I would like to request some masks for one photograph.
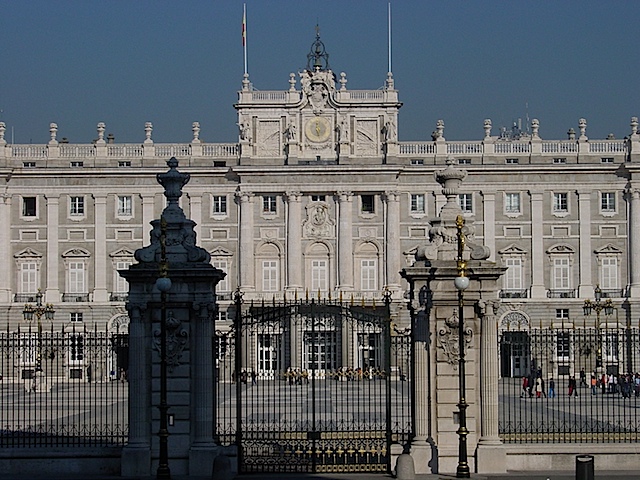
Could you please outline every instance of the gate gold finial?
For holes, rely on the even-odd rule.
[[[340,290],[339,295],[339,303],[342,304],[343,302],[343,294],[342,290]]]

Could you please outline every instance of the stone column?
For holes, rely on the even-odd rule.
[[[591,191],[583,190],[577,192],[579,204],[579,285],[578,294],[579,298],[588,298],[593,295],[592,266],[591,222]]]
[[[239,288],[243,291],[251,291],[255,290],[254,259],[254,244],[253,193],[247,192],[236,192],[237,199],[240,204],[240,245],[239,254],[240,258],[239,267]]]
[[[128,374],[129,396],[129,434],[127,444],[123,447],[121,462],[121,476],[126,477],[149,476],[151,465],[151,424],[152,414],[151,395],[151,386],[150,341],[149,324],[145,322],[143,312],[146,305],[127,303],[127,309],[130,320],[129,331],[129,365]]]
[[[486,473],[506,473],[506,452],[498,433],[499,410],[498,406],[499,390],[499,378],[497,320],[495,315],[500,303],[496,301],[481,301],[477,304],[480,315],[481,334],[480,339],[480,418],[480,436],[476,453],[477,461],[477,470]]]
[[[95,244],[94,265],[95,269],[94,276],[95,286],[94,284],[93,300],[96,302],[105,302],[109,301],[107,287],[107,259],[108,255],[106,241],[106,226],[107,222],[106,213],[106,206],[107,198],[106,194],[93,194],[95,213]]]
[[[629,243],[630,276],[629,297],[634,298],[640,297],[640,256],[634,252],[640,252],[640,189],[635,186],[627,190],[627,200],[630,204],[629,234],[630,238]]]
[[[545,268],[543,244],[543,193],[539,192],[530,192],[531,200],[531,219],[532,241],[531,255],[532,271],[531,298],[546,298],[546,289],[544,283],[544,274]]]
[[[490,261],[495,261],[495,237],[496,233],[495,214],[495,192],[482,191],[483,201],[483,233],[484,239],[483,244],[491,249],[491,254],[488,259]]]
[[[301,262],[303,261],[302,250],[302,209],[301,200],[302,194],[299,192],[287,192],[285,198],[288,203],[286,259],[287,279],[286,290],[293,292],[303,288]]]
[[[47,268],[47,277],[45,295],[45,301],[48,303],[56,303],[60,301],[59,278],[59,240],[58,236],[59,228],[59,195],[55,194],[46,194],[47,216],[46,220],[47,224],[47,258],[46,262]]]
[[[401,255],[400,234],[400,194],[396,191],[385,192],[385,198],[387,204],[386,227],[386,286],[393,291],[398,291],[400,288],[400,259]]]
[[[11,302],[11,280],[15,276],[7,273],[10,271],[15,271],[14,263],[12,261],[11,254],[12,254],[10,242],[11,214],[11,196],[3,193],[0,197],[0,253],[0,264],[5,265],[5,275],[0,276],[0,303]]]
[[[344,191],[337,193],[336,197],[338,201],[339,211],[338,244],[338,289],[345,291],[350,291],[354,289],[353,274],[353,239],[352,224],[353,206],[352,202],[353,198],[353,193]]]

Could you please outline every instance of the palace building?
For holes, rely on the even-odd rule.
[[[28,328],[27,304],[34,304],[40,291],[43,304],[51,304],[55,314],[44,320],[44,330],[126,332],[128,284],[117,272],[134,263],[134,251],[149,244],[150,222],[160,217],[166,201],[155,177],[173,156],[191,179],[180,201],[187,217],[196,222],[197,244],[210,252],[213,265],[228,274],[218,285],[217,330],[228,329],[233,313],[233,291],[241,290],[245,301],[330,297],[371,305],[390,291],[393,324],[408,326],[407,285],[399,271],[415,262],[415,253],[430,240],[431,219],[436,218],[446,199],[434,175],[451,164],[467,172],[457,194],[464,217],[474,225],[476,241],[490,248],[490,260],[507,269],[501,281],[498,327],[507,340],[501,348],[500,374],[507,377],[523,375],[533,367],[531,355],[519,347],[519,338],[533,328],[594,325],[596,315],[585,316],[585,300],[611,301],[612,309],[597,311],[598,321],[611,332],[639,327],[640,273],[640,246],[640,144],[637,117],[632,117],[626,138],[589,139],[586,118],[564,139],[542,139],[539,132],[544,120],[533,119],[524,130],[498,131],[489,118],[478,126],[478,140],[447,141],[444,121],[437,121],[431,137],[419,142],[399,141],[401,100],[390,72],[380,90],[348,89],[347,73],[333,73],[320,38],[315,39],[306,70],[290,74],[280,91],[257,90],[245,74],[237,97],[238,141],[231,143],[208,143],[201,140],[199,122],[193,122],[191,140],[179,145],[156,142],[151,123],[146,123],[141,143],[121,145],[105,134],[105,123],[97,124],[97,141],[80,144],[67,143],[57,138],[57,124],[50,124],[50,142],[42,145],[13,145],[5,140],[6,125],[0,122],[0,166],[4,191],[0,205],[0,253],[5,274],[0,277],[0,325],[12,332]],[[583,367],[593,369],[567,336],[554,339],[555,345],[542,359],[554,375],[566,375]],[[251,367],[266,378],[287,369],[269,345],[257,344]],[[621,345],[610,335],[599,358],[601,368],[623,371]],[[80,376],[88,373],[77,350],[69,359],[69,370]],[[328,342],[322,350],[328,370],[344,366],[332,364],[337,345]],[[127,367],[125,354],[102,369],[109,373]],[[19,368],[33,369],[31,356]],[[367,367],[364,357],[349,367]]]

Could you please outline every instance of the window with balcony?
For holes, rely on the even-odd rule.
[[[361,274],[361,289],[364,291],[373,291],[377,290],[377,261],[374,259],[363,259],[360,266]]]
[[[278,260],[263,260],[262,263],[262,290],[266,292],[274,292],[279,290],[278,279]]]
[[[226,273],[225,277],[221,280],[220,280],[216,286],[216,291],[221,293],[230,291],[229,286],[228,264],[227,260],[214,259],[216,260],[212,260],[212,265],[216,268],[221,270]]]
[[[36,294],[38,290],[38,263],[34,261],[26,261],[20,263],[19,268],[20,281],[19,282],[19,290],[21,294]]]
[[[326,260],[311,260],[311,289],[313,293],[320,291],[321,292],[326,292],[328,289],[328,264]]]

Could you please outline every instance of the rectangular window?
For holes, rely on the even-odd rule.
[[[215,215],[227,215],[227,196],[213,196],[212,201],[212,213]]]
[[[29,262],[20,264],[20,293],[27,293],[25,294],[37,293],[37,266],[36,262]]]
[[[84,196],[71,196],[70,199],[70,216],[84,216]]]
[[[566,158],[562,157],[555,157],[557,158],[553,158],[553,164],[566,164]]]
[[[83,322],[83,313],[79,312],[71,312],[70,315],[70,322],[75,323],[79,323]]]
[[[26,168],[35,168],[36,166],[36,162],[26,161],[27,162],[23,162],[23,167]]]
[[[228,277],[229,279],[228,270],[228,264],[226,260],[213,260],[212,265],[216,268],[224,271],[227,275],[217,284],[216,289],[217,292],[229,292],[229,284]]]
[[[556,309],[556,319],[561,321],[564,320],[569,320],[569,309],[563,308],[561,309]]]
[[[602,158],[601,159],[601,163],[610,164],[614,163],[614,158],[612,157],[604,157]]]
[[[132,263],[131,261],[124,261],[120,261],[116,262],[115,281],[115,293],[128,293],[129,287],[127,280],[120,275],[117,271],[124,270],[128,270]]]
[[[276,213],[277,211],[276,196],[274,195],[267,195],[262,197],[263,199],[263,213]]]
[[[76,363],[74,364],[82,363],[84,356],[84,339],[82,335],[78,334],[71,334],[69,337],[69,357],[70,363]]]
[[[519,159],[517,158],[506,158],[505,161],[506,164],[519,164]]]
[[[375,213],[375,195],[361,195],[361,212],[367,214],[371,214]]]
[[[605,290],[609,289],[610,290],[618,288],[618,272],[617,257],[601,257],[601,278],[600,284],[601,288]]]
[[[278,262],[274,260],[268,260],[262,262],[262,276],[263,280],[262,285],[262,291],[278,291]]]
[[[505,193],[505,213],[521,213],[520,197],[520,193]]]
[[[132,196],[118,196],[118,216],[132,216]]]
[[[85,284],[85,264],[82,262],[69,262],[68,271],[68,293],[77,294],[82,294],[86,293]]]
[[[458,197],[460,207],[464,213],[472,213],[473,211],[473,197],[471,193],[462,193],[464,194],[459,194]]]
[[[566,331],[557,331],[556,338],[557,360],[562,361],[569,361],[570,357],[570,333]]]
[[[424,159],[411,159],[410,164],[413,165],[424,165]]]
[[[565,257],[561,257],[553,259],[553,275],[554,283],[553,288],[557,290],[565,290],[570,289],[570,269],[569,258]]]
[[[601,212],[616,212],[616,201],[615,192],[601,192]]]
[[[36,197],[22,197],[22,216],[27,217],[36,217]]]
[[[377,290],[377,261],[374,259],[367,260],[361,260],[361,289],[364,291],[373,291]]]
[[[131,162],[129,161],[118,161],[118,167],[131,167]]]
[[[568,194],[563,192],[561,193],[553,193],[553,212],[568,212]]]
[[[618,362],[619,356],[619,337],[617,332],[606,332],[603,336],[602,355],[604,361],[609,363]]]
[[[411,213],[425,213],[425,194],[411,194]]]
[[[311,201],[314,202],[321,201],[325,201],[326,196],[324,195],[311,195]]]
[[[471,159],[469,158],[459,158],[458,161],[459,164],[463,165],[467,165],[471,164]]]
[[[218,168],[225,167],[226,167],[226,161],[213,160],[213,166]]]
[[[228,320],[228,315],[227,310],[218,309],[217,312],[216,322],[224,322]]]
[[[510,258],[506,258],[505,264],[508,269],[506,273],[505,280],[505,288],[508,290],[522,290],[522,258],[516,258],[512,257]]]
[[[328,290],[328,275],[327,260],[311,260],[311,289],[314,294],[319,291],[324,292]]]
[[[73,168],[80,168],[84,165],[82,161],[71,161],[70,163],[70,167]]]

